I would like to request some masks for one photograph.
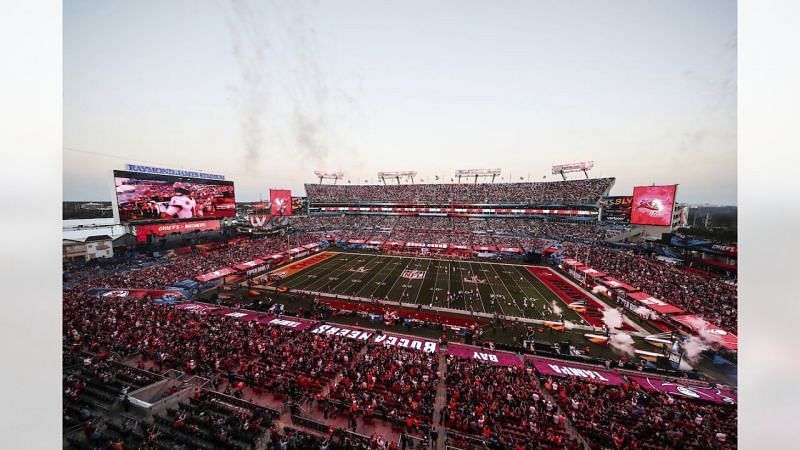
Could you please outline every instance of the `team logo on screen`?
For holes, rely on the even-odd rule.
[[[412,280],[417,280],[422,279],[425,277],[426,271],[416,270],[404,270],[401,275],[404,279],[405,278]]]
[[[658,217],[664,209],[664,206],[660,199],[641,199],[636,208],[640,210],[644,209],[648,211],[646,213],[653,217]]]
[[[286,209],[285,199],[281,198],[279,198],[274,201],[274,206],[278,213],[282,215],[285,213]]]

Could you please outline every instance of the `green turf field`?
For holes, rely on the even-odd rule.
[[[560,316],[556,309],[563,313],[565,319],[577,324],[583,323],[580,317],[566,306],[560,299],[522,266],[507,264],[346,253],[340,253],[333,257],[284,279],[280,284],[288,288],[390,301],[402,301],[404,305],[420,305],[491,314],[495,312],[508,316],[545,320],[558,320]],[[469,282],[470,277],[475,277],[483,283]],[[401,276],[405,271],[411,278]],[[448,300],[448,292],[452,295]]]

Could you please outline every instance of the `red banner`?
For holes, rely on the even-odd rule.
[[[672,216],[675,200],[677,185],[669,185],[665,186],[640,186],[634,188],[633,199],[633,203],[631,211],[631,224],[646,225],[671,226]]]
[[[525,358],[531,360],[538,372],[546,376],[567,377],[575,377],[598,382],[602,384],[615,385],[625,384],[625,380],[615,373],[591,366],[564,361],[546,360],[541,360],[529,356]]]
[[[639,289],[628,284],[616,279],[612,277],[606,277],[598,282],[603,284],[613,289],[620,289],[624,290],[628,292],[635,292]]]
[[[291,190],[286,190],[270,189],[271,214],[274,216],[292,216],[292,205]]]
[[[649,294],[642,292],[633,292],[626,296],[661,314],[667,314],[684,313],[684,310],[676,306],[672,305]]]
[[[195,279],[201,282],[206,282],[214,280],[232,274],[236,272],[233,268],[225,268],[220,270],[215,271],[205,274],[196,276]]]
[[[453,343],[448,344],[448,354],[463,359],[470,359],[489,364],[508,367],[515,366],[524,366],[523,362],[516,354],[502,351],[493,351],[483,348]]]
[[[157,224],[139,225],[136,226],[136,234],[138,242],[147,242],[147,236],[151,234],[160,237],[166,236],[172,234],[177,234],[195,231],[220,231],[220,220],[205,220],[203,221],[181,222]]]

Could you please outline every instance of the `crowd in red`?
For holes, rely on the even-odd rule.
[[[453,244],[471,246],[498,246],[520,248],[533,248],[539,238],[596,240],[605,238],[610,231],[593,223],[561,220],[526,219],[476,219],[427,216],[359,216],[340,215],[336,216],[314,216],[295,219],[292,225],[294,229],[304,231],[319,230],[339,240],[390,241]]]
[[[553,379],[548,377],[541,380],[543,388],[552,394],[571,422],[588,442],[593,449],[622,448],[634,450],[641,449],[681,448],[686,449],[736,449],[737,411],[735,406],[706,403],[673,397],[663,393],[648,392],[633,383],[614,386],[593,383],[573,377]]]
[[[735,333],[737,329],[737,289],[736,285],[717,278],[683,270],[631,250],[620,250],[598,245],[567,243],[562,246],[563,254],[610,275],[658,298],[704,318],[708,321],[729,331]]]
[[[128,288],[159,289],[182,280],[191,279],[196,276],[287,250],[289,246],[285,238],[269,238],[260,240],[246,240],[239,242],[222,244],[214,250],[199,250],[168,260],[149,261],[155,263],[145,267],[123,270],[119,267],[81,271],[79,273],[81,282],[84,287],[105,288]],[[314,237],[304,236],[303,244],[314,241]]]
[[[521,367],[503,367],[472,360],[449,357],[447,364],[447,404],[445,412],[445,422],[449,428],[480,437],[489,442],[498,444],[500,448],[537,448],[546,449],[579,448],[577,442],[569,438],[565,432],[566,418],[552,401],[546,399],[538,388],[537,380],[532,370]]]
[[[305,189],[311,204],[326,203],[404,202],[435,204],[465,203],[470,204],[504,203],[513,204],[542,204],[595,203],[613,186],[614,178],[599,178],[593,179],[546,182],[484,183],[412,184],[394,185],[390,184],[362,185],[336,185],[306,184]]]
[[[382,346],[370,346],[358,359],[356,363],[345,371],[340,381],[333,386],[330,392],[330,398],[339,401],[353,413],[363,414],[367,418],[378,416],[395,422],[404,420],[407,430],[427,430],[433,415],[436,387],[439,382],[438,367],[438,355],[398,347]]]

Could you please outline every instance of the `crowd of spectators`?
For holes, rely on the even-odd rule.
[[[313,334],[296,332],[288,328],[271,327],[253,322],[242,322],[226,316],[208,315],[198,317],[195,313],[158,304],[147,300],[127,299],[124,306],[106,299],[78,298],[73,301],[65,298],[64,311],[64,345],[67,350],[77,351],[88,348],[94,351],[113,352],[125,358],[137,358],[139,367],[153,367],[159,372],[169,369],[177,369],[193,375],[215,378],[220,386],[226,375],[229,382],[244,381],[255,388],[292,397],[317,392],[340,371],[351,363],[363,344],[359,341],[338,337],[324,338]]]
[[[594,244],[565,243],[562,248],[563,254],[627,283],[645,292],[694,314],[731,332],[735,333],[737,329],[737,288],[735,284],[724,282],[718,278],[687,271],[679,267],[672,266],[634,250],[622,250]]]
[[[513,204],[517,205],[550,204],[594,204],[613,186],[614,178],[598,178],[593,179],[545,182],[493,183],[406,184],[402,185],[337,185],[305,184],[306,192],[311,204],[335,203],[340,204],[381,203],[407,203],[441,205],[452,204]]]
[[[434,216],[361,216],[340,215],[336,216],[314,216],[298,219],[292,227],[301,232],[311,230],[326,230],[323,234],[339,240],[368,240],[467,245],[519,247],[519,240],[526,242],[542,238],[591,241],[604,239],[608,234],[605,228],[594,223],[562,220],[524,219],[475,219]]]
[[[552,401],[546,399],[539,389],[537,380],[531,368],[496,366],[473,360],[448,357],[446,381],[447,389],[447,405],[443,412],[446,425],[450,428],[482,439],[501,448],[565,448],[572,444],[565,431],[566,418]]]
[[[199,441],[210,444],[214,447],[240,449],[255,448],[261,438],[272,423],[274,413],[263,407],[214,392],[206,390],[196,390],[188,402],[179,404],[177,409],[167,409],[166,416],[157,416],[155,421],[166,435],[182,436],[193,442]]]
[[[574,377],[553,379],[541,377],[541,386],[551,394],[573,424],[593,449],[622,448],[635,450],[661,448],[704,449],[736,449],[736,438],[737,413],[734,405],[724,405],[673,397],[663,393],[646,391],[634,383],[612,386],[595,383]]]
[[[427,430],[432,419],[436,392],[439,381],[438,368],[438,355],[397,347],[381,345],[371,345],[358,359],[356,363],[345,371],[341,379],[330,391],[330,398],[338,401],[352,413],[360,414],[367,418],[378,417],[397,422],[404,421],[407,431]]]
[[[188,253],[179,256],[155,258],[147,258],[148,264],[144,265],[137,260],[110,267],[97,267],[86,270],[77,267],[67,276],[71,285],[76,282],[96,288],[126,288],[159,289],[174,283],[217,270],[285,251],[292,247],[319,241],[324,238],[323,233],[305,233],[293,237],[293,242],[287,242],[286,238],[277,237],[255,240],[245,240],[220,244],[213,249],[204,250],[199,248],[189,249]]]

